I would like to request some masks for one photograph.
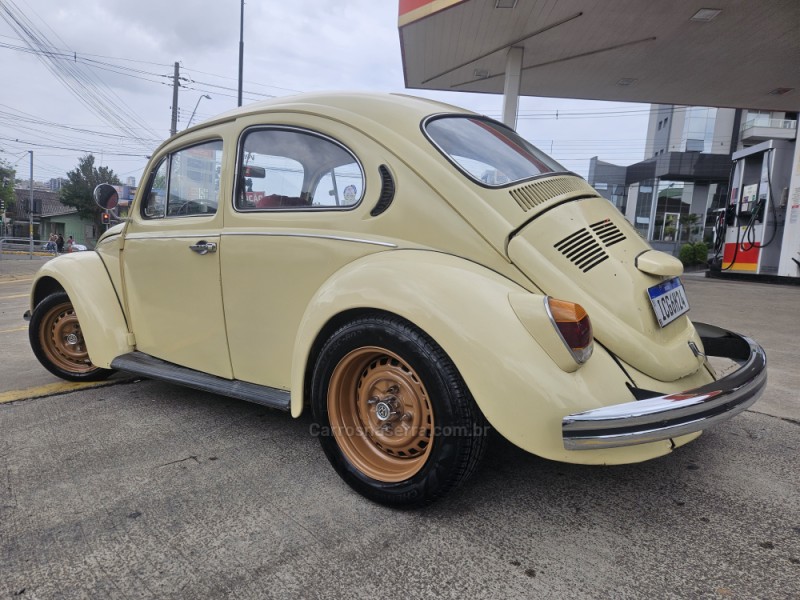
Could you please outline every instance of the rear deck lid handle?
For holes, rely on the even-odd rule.
[[[650,275],[663,276],[680,276],[683,272],[683,266],[680,260],[663,252],[650,249],[639,254],[635,259],[635,266],[641,271]]]

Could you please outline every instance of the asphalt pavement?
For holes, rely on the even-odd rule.
[[[120,379],[111,386],[70,391],[57,381],[38,365],[29,349],[21,316],[32,272],[0,262],[0,598],[504,598],[800,598],[800,413],[798,356],[800,288],[684,277],[694,318],[749,334],[765,346],[770,364],[768,391],[749,411],[704,433],[698,440],[662,458],[634,466],[588,467],[560,464],[528,455],[495,435],[483,464],[468,483],[444,500],[422,511],[397,511],[378,506],[353,493],[330,468],[305,417],[298,419],[254,405],[157,382]]]

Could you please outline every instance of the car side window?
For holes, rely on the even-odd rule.
[[[285,128],[247,130],[241,142],[236,209],[244,211],[353,208],[361,201],[364,188],[364,175],[360,164],[354,155],[337,142],[321,135],[301,130]]]
[[[196,216],[209,216],[215,214],[218,208],[223,144],[219,139],[185,148],[172,153],[163,159],[154,172],[149,189],[142,208],[142,216],[148,219],[171,217]]]

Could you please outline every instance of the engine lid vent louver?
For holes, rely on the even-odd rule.
[[[607,219],[591,225],[591,229],[598,236],[607,248],[626,239],[625,235],[620,230],[610,219]]]
[[[585,273],[609,258],[608,255],[588,229],[582,228],[559,242],[553,246]]]
[[[608,219],[592,224],[587,228],[582,228],[556,243],[554,247],[585,273],[597,266],[609,258],[603,246],[608,247],[627,239],[615,224]]]
[[[597,192],[588,184],[577,176],[554,176],[509,190],[510,194],[522,210],[526,212],[554,198],[568,194],[576,193],[596,196]]]

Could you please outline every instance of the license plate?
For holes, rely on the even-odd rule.
[[[648,295],[656,317],[660,327],[664,327],[682,315],[689,311],[689,303],[683,286],[679,278],[674,278],[648,288]]]

